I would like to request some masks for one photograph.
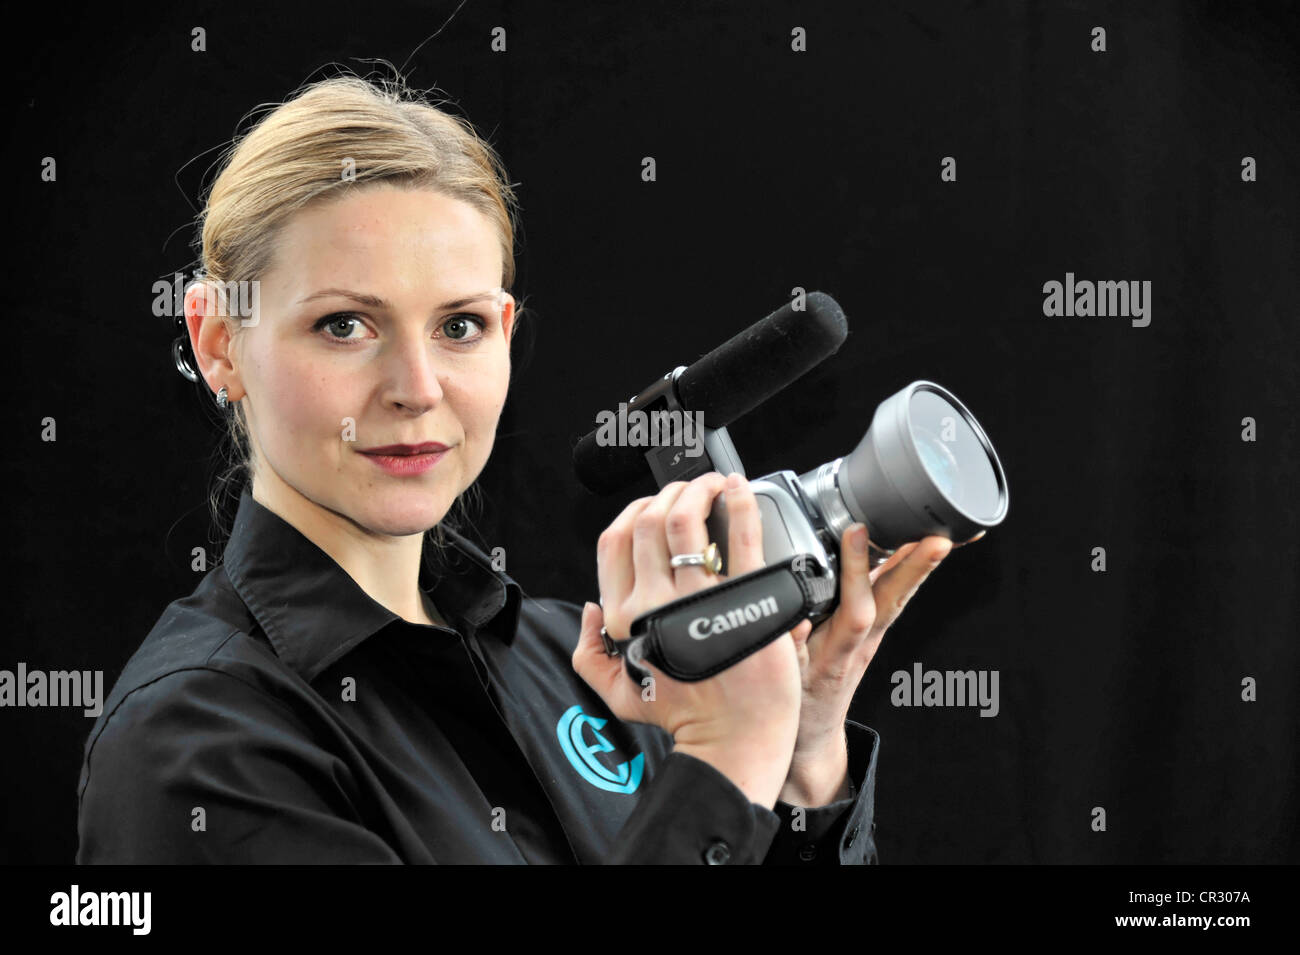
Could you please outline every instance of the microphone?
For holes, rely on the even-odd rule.
[[[684,370],[675,382],[678,401],[686,412],[702,412],[707,429],[723,428],[790,384],[837,351],[849,333],[845,316],[834,298],[817,290],[806,295],[804,311],[796,311],[790,302],[706,354]],[[598,445],[595,428],[580,439],[574,449],[574,465],[580,482],[595,494],[610,494],[649,474],[645,447]]]

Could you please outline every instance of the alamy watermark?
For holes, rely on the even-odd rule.
[[[596,414],[597,427],[595,437],[598,446],[657,447],[685,447],[685,457],[698,458],[704,451],[703,439],[704,425],[702,411],[658,410],[648,412],[638,409],[629,412],[627,402],[620,402],[617,413],[604,409]]]
[[[56,926],[130,926],[134,935],[148,935],[151,930],[151,891],[82,892],[77,884],[72,884],[69,892],[57,892],[51,895],[50,924]]]
[[[98,717],[102,711],[103,699],[103,670],[48,671],[28,670],[24,662],[18,662],[16,671],[0,670],[0,707],[9,706],[26,707],[65,706],[87,707],[83,711],[86,717]]]
[[[895,685],[890,698],[893,706],[947,706],[952,707],[981,706],[980,717],[995,717],[1000,709],[998,692],[999,670],[979,670],[953,671],[923,670],[921,662],[914,662],[912,671],[900,670],[891,673],[891,683]]]
[[[260,317],[260,280],[245,280],[225,282],[205,279],[203,285],[209,314],[224,317],[240,317],[242,327],[251,327],[257,325]],[[185,277],[183,273],[174,273],[171,284],[161,278],[153,284],[154,299],[152,309],[156,317],[179,317],[184,315]]]
[[[1066,272],[1065,284],[1051,279],[1043,285],[1044,300],[1043,315],[1050,317],[1107,317],[1111,316],[1130,317],[1132,327],[1145,327],[1151,323],[1151,281],[1103,281],[1075,280],[1074,272]]]

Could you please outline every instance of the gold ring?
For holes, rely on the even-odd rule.
[[[702,553],[675,555],[671,557],[670,566],[675,569],[679,567],[698,566],[703,568],[715,575],[720,575],[722,566],[722,560],[716,543],[710,542]]]

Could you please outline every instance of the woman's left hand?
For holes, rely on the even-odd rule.
[[[794,636],[804,685],[797,741],[791,768],[779,799],[793,805],[818,806],[847,797],[847,743],[844,727],[852,699],[888,628],[893,624],[915,592],[952,549],[952,541],[940,536],[929,536],[899,548],[887,561],[872,570],[867,550],[867,527],[859,523],[844,530],[840,552],[840,600],[834,613],[802,640]]]

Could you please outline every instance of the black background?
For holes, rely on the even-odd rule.
[[[594,539],[631,497],[654,492],[652,482],[606,501],[592,498],[574,480],[569,449],[606,409],[780,306],[796,287],[832,293],[848,314],[851,336],[836,356],[730,429],[751,478],[783,467],[803,472],[852,448],[878,402],[918,377],[940,382],[965,400],[994,440],[1010,479],[1010,518],[981,542],[953,554],[919,592],[872,662],[851,714],[882,733],[876,813],[881,862],[1298,862],[1296,415],[1300,16],[1291,4],[1163,3],[524,4],[194,4],[184,8],[38,8],[28,32],[8,34],[14,104],[4,156],[10,185],[8,363],[3,382],[6,621],[0,669],[104,669],[106,691],[168,602],[195,588],[189,549],[209,544],[208,490],[219,434],[212,411],[170,365],[171,322],[151,315],[153,281],[192,267],[192,223],[211,162],[247,113],[343,66],[365,74],[374,56],[396,64],[452,17],[406,64],[412,86],[443,90],[500,151],[523,204],[516,296],[526,305],[511,393],[482,486],[481,541],[506,548],[508,572],[533,595],[596,600]],[[76,783],[89,720],[77,709],[0,709],[1,862],[69,863],[76,850]],[[918,662],[932,669],[997,669],[1002,710],[892,707],[889,674]],[[1042,284],[1077,278],[1152,281],[1152,320],[1044,317]],[[956,157],[958,182],[940,181],[941,157]],[[190,51],[191,27],[207,29],[207,53]],[[792,27],[807,29],[808,52],[790,52]],[[1241,181],[1241,157],[1257,159],[1258,182]],[[44,156],[57,158],[58,182],[40,181]],[[642,157],[656,157],[658,182],[641,181]],[[508,52],[490,51],[494,26],[506,28]],[[1107,29],[1107,52],[1091,51],[1092,27]],[[40,441],[43,417],[56,418],[58,441]],[[1258,680],[1258,701],[1241,701],[1242,678]],[[1092,807],[1106,808],[1107,832],[1091,831]],[[1258,441],[1240,440],[1244,416],[1257,419]],[[1089,569],[1096,546],[1107,548],[1107,572]]]

